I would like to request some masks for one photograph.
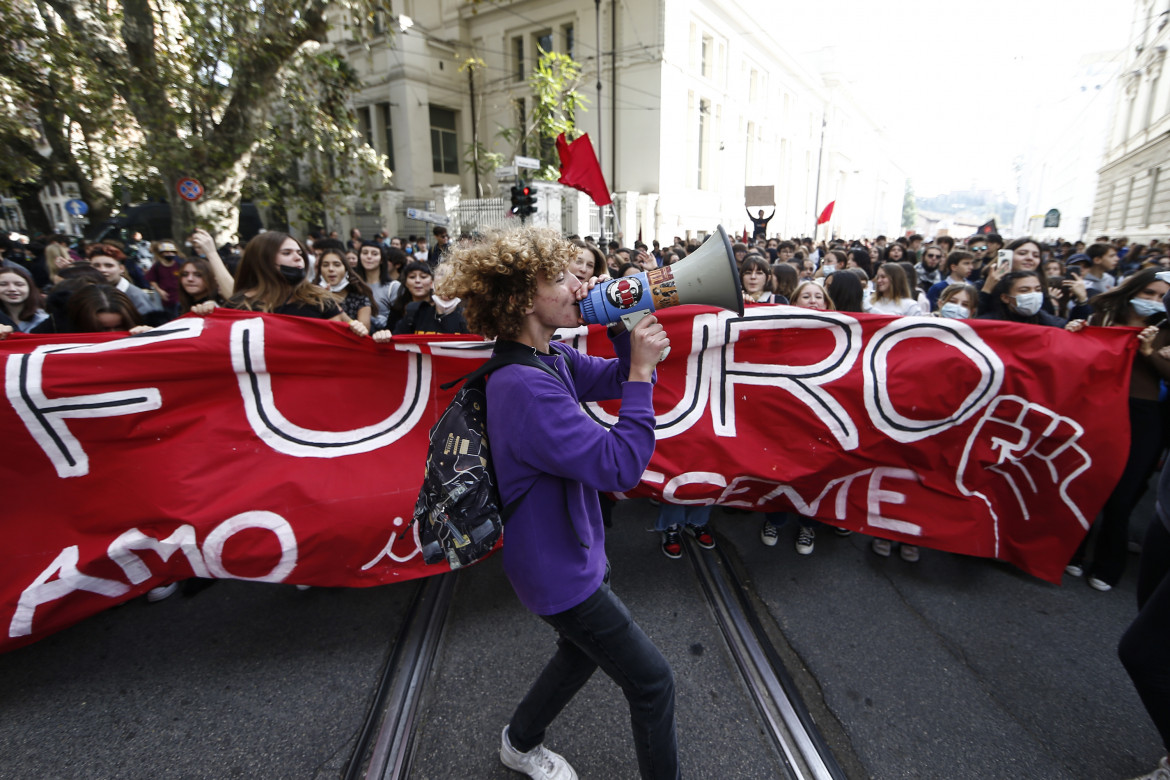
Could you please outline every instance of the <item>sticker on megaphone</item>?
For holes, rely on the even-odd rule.
[[[649,271],[607,281],[595,287],[580,303],[581,314],[586,323],[606,325],[622,320],[629,330],[644,316],[657,310],[680,304],[673,273],[669,265]]]

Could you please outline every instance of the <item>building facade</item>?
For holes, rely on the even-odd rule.
[[[1088,234],[1089,241],[1100,235],[1126,236],[1135,242],[1170,238],[1170,82],[1162,78],[1167,49],[1170,44],[1170,0],[1136,0],[1129,48],[1120,74],[1111,129],[1098,179]]]
[[[427,227],[404,218],[411,205],[450,213],[462,199],[507,195],[510,180],[476,172],[469,161],[474,144],[510,162],[516,154],[538,156],[537,140],[523,146],[516,141],[529,120],[532,97],[528,82],[541,50],[566,53],[583,66],[580,90],[590,102],[576,118],[576,127],[590,135],[615,202],[616,220],[606,231],[620,229],[622,242],[705,235],[720,223],[735,235],[750,227],[745,210],[745,186],[773,186],[776,204],[768,234],[786,237],[810,235],[824,205],[837,201],[828,233],[845,237],[897,233],[906,176],[889,154],[879,128],[851,101],[845,84],[790,57],[779,40],[752,23],[752,14],[735,0],[600,0],[516,0],[512,2],[472,3],[461,0],[395,0],[394,11],[376,22],[374,43],[358,46],[350,28],[337,23],[331,41],[360,73],[364,85],[354,100],[368,142],[387,157],[394,175],[390,186],[357,199],[339,216],[362,228],[386,227],[397,233],[422,233]],[[556,208],[565,232],[592,233],[587,199],[571,191]],[[475,57],[484,64],[471,75],[460,65]]]

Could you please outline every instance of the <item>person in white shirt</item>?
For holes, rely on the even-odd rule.
[[[869,313],[902,316],[922,314],[918,301],[913,298],[905,272],[897,263],[884,263],[877,271],[874,278],[874,292],[865,299],[864,312]]]

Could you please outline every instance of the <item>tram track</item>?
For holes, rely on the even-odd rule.
[[[722,549],[704,550],[688,537],[685,541],[688,558],[730,656],[758,716],[758,722],[776,750],[787,776],[796,780],[845,780],[846,775],[834,758],[762,624],[748,592]],[[456,572],[422,579],[383,668],[369,711],[343,775],[346,780],[405,780],[410,777],[415,748],[415,731],[420,721],[426,683],[432,676],[432,665],[441,646],[456,579]]]

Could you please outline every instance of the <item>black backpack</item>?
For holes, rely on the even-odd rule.
[[[463,385],[430,432],[426,467],[412,521],[419,524],[419,540],[424,562],[429,565],[446,561],[453,570],[480,560],[492,550],[501,536],[504,524],[524,495],[502,507],[487,438],[486,375],[507,364],[530,365],[562,379],[553,369],[539,359],[531,347],[508,341],[497,341],[492,357],[470,374],[442,385],[441,389],[447,390],[463,381]]]

